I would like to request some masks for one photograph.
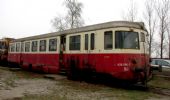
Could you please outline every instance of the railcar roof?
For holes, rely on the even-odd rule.
[[[34,36],[27,37],[14,40],[14,42],[20,42],[25,41],[38,39],[52,37],[60,35],[69,34],[83,32],[91,31],[96,30],[110,28],[122,27],[126,27],[133,28],[142,29],[146,31],[145,26],[144,28],[144,23],[142,22],[137,22],[121,21],[111,21],[113,22],[108,22],[99,24],[91,25],[78,28],[70,29],[63,31],[59,32],[55,32],[43,34]]]

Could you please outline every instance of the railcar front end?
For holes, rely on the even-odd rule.
[[[123,30],[119,31],[115,31],[115,51],[109,56],[112,56],[112,60],[109,60],[112,62],[107,62],[111,64],[108,70],[107,71],[114,77],[125,80],[130,80],[134,82],[142,82],[145,84],[151,74],[151,72],[149,64],[149,56],[147,51],[146,40],[145,42],[146,35],[147,33],[140,30],[136,31],[132,29],[129,31]],[[105,67],[107,67],[106,65]]]

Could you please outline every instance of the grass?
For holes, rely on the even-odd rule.
[[[161,77],[155,77],[157,76],[153,77],[153,79],[147,84],[150,86],[157,87],[170,89],[170,79]]]

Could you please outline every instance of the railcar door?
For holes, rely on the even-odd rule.
[[[21,50],[21,42],[17,42],[19,43],[16,43],[16,51],[17,53],[15,55],[15,62],[18,66],[19,65],[21,64],[21,53],[22,55]]]
[[[60,47],[59,51],[60,49],[59,56],[59,64],[61,71],[63,67],[64,68],[65,63],[64,65],[64,59],[65,61],[64,57],[65,53],[64,55],[66,47],[66,36],[64,35],[63,34],[60,38]]]
[[[84,43],[85,42],[84,46],[85,52],[84,57],[84,61],[85,67],[90,68],[90,69],[93,68],[94,63],[95,59],[94,55],[93,54],[95,47],[95,33],[91,32],[93,33],[87,34],[85,34],[85,36],[84,41],[85,39]]]
[[[88,67],[88,66],[89,60],[88,62],[89,58],[89,55],[88,57],[89,53],[89,34],[85,34],[84,39],[84,48],[85,52],[84,57],[84,67]]]
[[[24,46],[24,42],[21,42],[21,47],[20,60],[20,64],[23,65],[23,58]]]

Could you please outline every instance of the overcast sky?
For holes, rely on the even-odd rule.
[[[4,37],[19,38],[35,35],[47,33],[54,31],[53,29],[52,31],[51,21],[55,16],[62,15],[66,14],[66,9],[63,4],[63,0],[0,0],[0,38]],[[85,22],[85,25],[88,25],[100,23],[117,20],[122,20],[123,16],[126,12],[130,5],[130,0],[78,0],[78,1],[83,3],[84,6],[82,15]],[[134,0],[137,6],[139,19],[137,20],[141,21],[141,17],[143,12],[144,6],[144,1],[146,0]]]

